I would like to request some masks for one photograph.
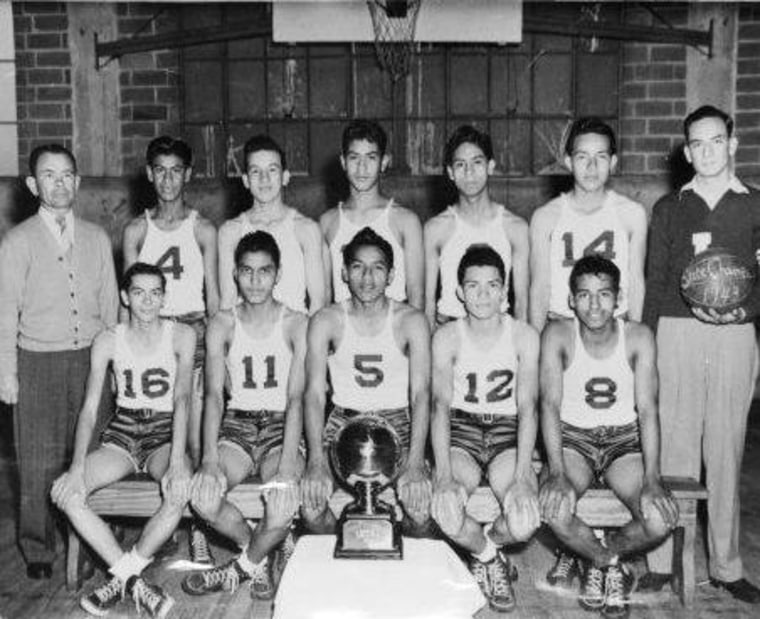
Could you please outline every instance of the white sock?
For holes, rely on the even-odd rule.
[[[124,583],[132,576],[139,575],[152,560],[152,558],[146,558],[141,556],[134,547],[128,552],[124,553],[120,559],[109,569],[109,572],[118,578]]]
[[[252,575],[256,569],[261,567],[265,567],[267,563],[267,557],[265,556],[259,564],[255,564],[248,558],[247,551],[247,546],[236,559],[240,566],[247,574]]]

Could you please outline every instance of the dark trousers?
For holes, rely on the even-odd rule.
[[[26,562],[52,562],[56,554],[56,518],[60,516],[55,512],[49,497],[52,483],[67,467],[71,459],[77,417],[84,400],[90,361],[90,348],[70,351],[42,352],[18,351],[19,398],[14,413],[14,427],[20,494],[18,542]],[[101,403],[100,425],[110,398],[110,389],[105,387]]]

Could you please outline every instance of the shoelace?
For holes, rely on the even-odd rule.
[[[133,585],[132,592],[132,596],[139,614],[143,608],[149,611],[153,615],[162,601],[162,596],[157,593],[154,589],[142,580],[138,578]]]
[[[487,569],[493,593],[500,596],[507,595],[508,591],[507,579],[508,580],[506,567],[499,558],[495,559],[487,565]]]
[[[572,568],[574,564],[574,558],[571,557],[563,553],[560,556],[554,571],[555,577],[562,578],[564,579],[568,577],[569,573]]]
[[[106,602],[118,594],[119,596],[123,598],[124,592],[124,588],[121,581],[117,577],[113,577],[107,583],[96,589],[93,592],[100,602]]]
[[[211,588],[220,584],[224,590],[234,594],[240,583],[240,576],[234,564],[232,563],[225,566],[203,572],[202,576],[207,587]]]
[[[599,569],[594,567],[590,567],[587,574],[586,594],[601,595],[604,582],[604,573]]]
[[[252,580],[254,585],[260,585],[264,589],[269,590],[271,586],[270,580],[267,573],[267,566],[265,562],[263,565],[256,565],[254,571],[252,575]]]
[[[623,603],[624,593],[624,577],[622,570],[613,567],[608,570],[605,581],[605,584],[607,599],[620,604]]]
[[[472,564],[471,571],[476,581],[479,585],[487,587],[488,583],[488,573],[485,565],[481,561],[477,561]]]
[[[201,530],[195,529],[192,530],[191,541],[192,558],[195,562],[206,563],[211,563],[211,557],[206,537]]]

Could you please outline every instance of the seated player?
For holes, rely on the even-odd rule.
[[[635,582],[634,575],[621,560],[662,540],[677,523],[678,511],[672,495],[661,485],[659,467],[660,443],[657,397],[656,351],[653,335],[645,325],[621,320],[614,315],[620,292],[620,271],[613,263],[593,254],[577,261],[570,275],[570,304],[576,317],[572,320],[558,320],[548,323],[542,335],[540,379],[541,393],[541,425],[548,463],[543,475],[539,498],[542,517],[551,527],[561,542],[585,560],[579,602],[586,610],[600,610],[608,617],[627,616],[628,596]],[[576,502],[596,480],[603,480],[631,512],[632,522],[608,534],[603,544],[592,529],[574,515]]]
[[[350,186],[350,196],[348,200],[323,214],[319,222],[329,247],[332,266],[332,281],[334,302],[342,302],[351,296],[342,276],[343,262],[341,252],[343,247],[361,228],[368,226],[390,243],[394,254],[394,277],[387,290],[388,297],[398,301],[406,301],[413,306],[423,310],[424,300],[424,272],[422,230],[419,219],[416,214],[381,194],[379,181],[389,162],[389,157],[386,151],[387,135],[379,123],[369,120],[357,119],[350,122],[343,131],[342,142],[341,163]]]
[[[337,432],[348,420],[359,415],[381,416],[395,428],[405,452],[401,473],[396,484],[397,492],[407,518],[404,522],[407,533],[420,535],[429,522],[430,482],[424,456],[429,421],[430,343],[429,326],[421,311],[388,298],[385,292],[393,277],[393,253],[390,244],[369,228],[364,228],[343,248],[344,278],[352,295],[349,300],[323,308],[310,319],[307,339],[306,382],[304,414],[308,453],[307,467],[302,480],[302,514],[308,527],[316,532],[328,533],[334,531],[335,519],[327,503],[333,491],[333,479],[327,456]],[[325,423],[325,409],[328,369],[333,396],[333,408]]]
[[[644,207],[609,188],[608,181],[617,164],[616,141],[612,128],[598,118],[588,117],[576,120],[571,126],[566,143],[565,166],[572,172],[574,184],[570,192],[562,194],[535,211],[530,224],[531,257],[530,322],[540,332],[548,318],[573,318],[573,313],[568,304],[568,278],[575,261],[585,255],[598,254],[614,262],[621,272],[621,296],[616,313],[637,321],[641,319],[644,296],[644,262],[646,250],[647,222]]]
[[[224,565],[187,576],[181,585],[187,593],[197,595],[225,590],[234,591],[240,583],[250,580],[254,597],[269,598],[274,594],[268,568],[268,553],[284,540],[299,505],[298,479],[303,469],[303,460],[298,451],[302,427],[302,405],[306,326],[307,318],[274,300],[272,292],[280,273],[280,251],[272,236],[262,230],[243,236],[235,251],[235,278],[242,301],[232,311],[222,310],[211,321],[207,338],[206,397],[203,462],[193,479],[191,499],[193,509],[216,530],[236,543],[241,550],[239,556]],[[226,499],[225,493],[252,474],[258,474],[263,482],[272,484],[265,492],[265,516],[253,531],[235,505]],[[224,384],[229,386],[229,400],[224,414]]]
[[[456,294],[458,284],[456,277],[458,264],[466,249],[472,244],[483,243],[490,245],[498,252],[504,263],[508,281],[511,273],[514,297],[514,316],[522,320],[527,320],[528,296],[529,258],[528,226],[524,220],[493,200],[490,196],[488,182],[495,169],[493,146],[489,136],[470,126],[461,126],[450,137],[445,147],[444,162],[448,177],[457,186],[458,202],[426,222],[424,229],[425,273],[425,309],[431,325],[440,324],[465,315],[464,306]],[[435,297],[440,278],[440,298]],[[505,299],[503,311],[508,307]]]
[[[185,141],[167,136],[160,136],[149,143],[146,155],[146,174],[156,193],[157,203],[129,223],[124,230],[123,243],[125,269],[138,261],[158,265],[167,278],[167,288],[160,316],[174,319],[192,326],[196,332],[196,351],[194,361],[191,408],[188,423],[188,445],[194,468],[199,467],[201,454],[201,423],[204,395],[203,375],[206,320],[215,314],[219,305],[217,277],[217,232],[213,224],[189,206],[185,199],[185,188],[192,176],[192,150]],[[200,528],[192,526],[190,536],[190,558],[197,563],[214,564],[206,538]]]
[[[468,316],[440,327],[433,336],[433,369],[432,386],[434,403],[431,424],[431,435],[436,464],[432,510],[433,517],[447,537],[471,554],[470,568],[493,609],[503,611],[513,610],[515,602],[511,581],[513,569],[507,557],[498,552],[499,546],[528,540],[540,524],[537,480],[531,464],[537,431],[537,410],[539,337],[532,327],[499,312],[507,290],[503,261],[494,249],[486,245],[472,245],[465,253],[458,267],[458,295],[463,302]],[[484,527],[465,513],[467,500],[485,475],[502,509],[500,516]]]
[[[155,553],[176,529],[189,496],[191,468],[185,447],[195,339],[195,333],[190,326],[159,318],[165,291],[165,278],[159,267],[137,262],[124,275],[121,290],[122,301],[129,311],[129,320],[100,333],[94,341],[85,402],[78,418],[72,463],[69,469],[54,482],[51,493],[52,500],[67,516],[78,533],[107,564],[111,579],[80,600],[81,607],[92,615],[103,616],[128,594],[133,598],[138,610],[146,610],[150,617],[164,618],[174,604],[173,598],[141,575]],[[86,496],[98,489],[139,471],[145,471],[161,484],[162,505],[148,521],[134,547],[124,553],[107,524],[87,506]],[[88,455],[87,450],[96,421],[97,407],[109,363],[113,370],[117,388],[117,409],[101,436],[100,446]]]
[[[233,279],[235,247],[245,234],[259,230],[267,231],[274,237],[282,255],[282,268],[274,292],[274,298],[293,310],[312,313],[324,306],[329,295],[329,255],[318,224],[283,202],[283,191],[290,179],[284,152],[273,139],[265,135],[258,135],[249,139],[244,146],[245,173],[241,180],[253,199],[252,207],[221,225],[218,235],[218,255],[219,281],[222,309],[231,309],[237,303],[237,288]]]

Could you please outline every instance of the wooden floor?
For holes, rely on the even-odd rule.
[[[0,411],[0,619],[63,618],[83,618],[89,616],[78,607],[78,597],[65,589],[62,559],[55,564],[54,579],[47,581],[34,581],[26,578],[23,564],[15,545],[13,468],[8,437],[12,436],[9,417]],[[590,614],[580,609],[572,595],[561,595],[548,589],[544,576],[552,563],[549,535],[540,535],[521,552],[513,557],[519,568],[519,579],[516,585],[518,608],[509,616],[517,618],[588,618]],[[177,602],[170,616],[179,619],[207,619],[227,617],[269,618],[272,614],[269,603],[252,600],[246,587],[232,595],[218,594],[194,599],[182,593],[179,584],[183,573],[170,571],[167,566],[176,559],[186,558],[186,530],[180,533],[180,548],[174,556],[159,562],[149,568],[149,577],[169,590]],[[707,582],[704,546],[700,537],[697,550],[697,592],[695,608],[690,612],[683,610],[674,596],[667,592],[654,595],[634,594],[631,617],[645,619],[684,618],[722,619],[760,617],[760,609],[736,602],[729,596],[712,588]],[[760,449],[760,404],[751,414],[742,479],[742,548],[746,577],[760,584]],[[126,603],[107,615],[116,619],[138,617],[133,607]],[[502,615],[485,609],[476,614],[477,619],[494,619]],[[101,581],[103,575],[97,573],[94,579],[85,584],[85,591]],[[216,548],[217,559],[227,558],[227,551]],[[641,565],[637,563],[634,568],[640,571]]]

